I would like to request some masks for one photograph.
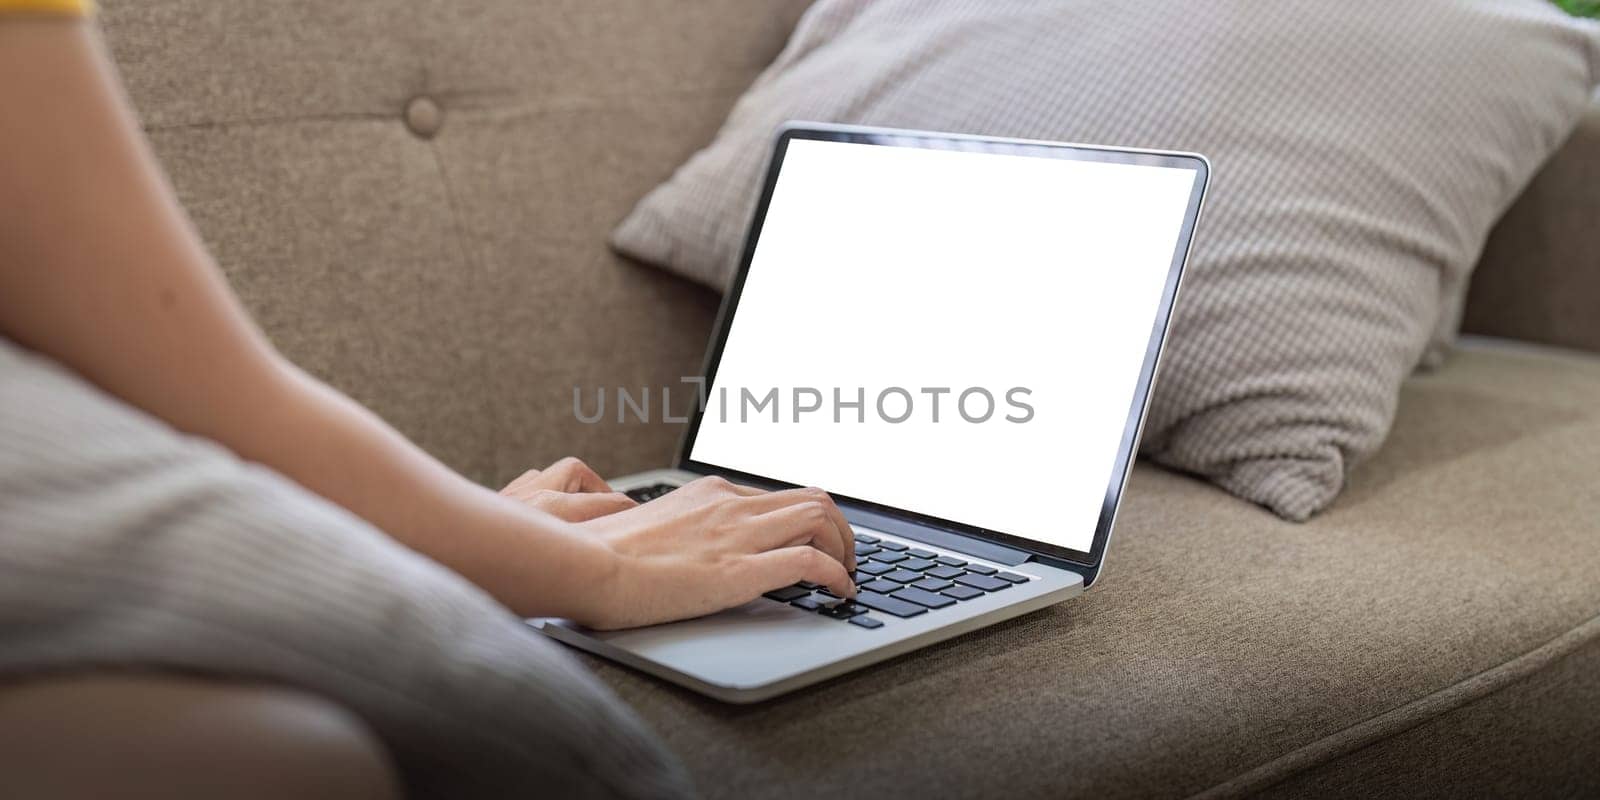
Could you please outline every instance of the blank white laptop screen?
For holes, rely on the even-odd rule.
[[[1190,169],[794,138],[789,143],[690,453],[692,460],[1076,550],[1090,550],[1197,175]]]

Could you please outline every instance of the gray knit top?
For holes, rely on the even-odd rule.
[[[98,669],[173,670],[286,684],[327,697],[363,717],[394,753],[413,796],[592,796],[671,797],[688,793],[682,771],[635,717],[556,646],[542,639],[466,580],[391,540],[361,520],[262,467],[243,462],[216,444],[186,436],[119,402],[59,366],[0,338],[0,677]]]

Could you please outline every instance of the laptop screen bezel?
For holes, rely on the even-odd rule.
[[[723,466],[694,460],[691,455],[705,410],[705,400],[715,382],[716,374],[790,142],[797,139],[902,147],[914,147],[1178,168],[1195,171],[1195,178],[1153,325],[1090,549],[1084,551],[876,503],[866,499],[834,494],[841,507],[851,506],[1095,570],[1101,564],[1135,454],[1154,380],[1210,176],[1210,163],[1199,154],[1117,148],[1087,145],[813,123],[789,123],[779,130],[772,147],[759,198],[752,213],[737,270],[724,298],[702,371],[703,389],[699,394],[680,448],[678,467],[695,473],[721,475],[732,480],[772,488],[793,488],[792,483]],[[1019,481],[1011,491],[1035,491]]]

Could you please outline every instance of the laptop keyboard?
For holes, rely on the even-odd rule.
[[[679,487],[669,484],[655,484],[627,490],[623,494],[639,503],[647,502],[669,493]]]
[[[851,575],[859,591],[854,601],[842,600],[823,587],[806,582],[765,593],[766,598],[869,629],[883,628],[884,623],[874,613],[906,619],[946,608],[1030,581],[1029,577],[952,556],[859,532],[855,534],[856,571]],[[639,502],[647,502],[678,488],[665,483],[629,490],[625,494]]]
[[[857,569],[852,576],[857,586],[857,597],[852,601],[842,600],[823,587],[805,582],[767,593],[765,597],[870,629],[882,627],[883,622],[873,614],[909,618],[951,607],[1032,580],[1026,576],[967,561],[961,558],[858,532],[854,535]]]

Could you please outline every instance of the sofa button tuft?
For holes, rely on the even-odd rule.
[[[437,135],[443,123],[443,110],[431,97],[419,96],[409,100],[404,112],[404,122],[412,133],[421,138],[430,139]]]

